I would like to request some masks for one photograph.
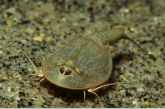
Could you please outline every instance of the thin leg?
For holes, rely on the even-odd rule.
[[[93,88],[89,89],[88,88],[88,92],[89,92],[93,94],[98,98],[99,102],[99,104],[100,102],[102,106],[104,106],[101,101],[100,97],[93,91],[95,91],[101,88],[106,87],[111,85],[120,84],[124,83],[125,82],[119,82],[115,83],[107,84],[100,86],[99,86],[95,88],[91,89]]]
[[[89,89],[88,92],[89,92],[95,95],[98,99],[99,103],[101,106],[102,107],[104,107],[103,103],[102,103],[100,98],[94,91]]]
[[[41,67],[38,73],[39,74],[27,74],[29,75],[41,77],[43,77],[42,71],[42,67]]]
[[[84,103],[85,101],[86,95],[85,90],[83,91],[84,95]]]
[[[115,56],[116,51],[117,51],[115,47],[113,46],[109,46],[110,54],[111,52],[111,57],[114,58]]]
[[[41,82],[46,78],[43,78],[39,81]]]
[[[43,75],[31,74],[28,74],[26,75],[25,76],[31,75],[34,76],[43,77]]]
[[[97,97],[99,101],[101,101],[100,97],[92,90],[88,89],[90,90],[87,91],[93,94]]]
[[[123,84],[125,82],[119,82],[115,83],[112,83],[99,86],[95,88],[87,90],[90,92],[92,92],[104,87],[110,86],[110,85]]]

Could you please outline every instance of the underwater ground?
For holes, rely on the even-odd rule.
[[[107,83],[123,82],[123,84],[119,84],[100,89],[97,93],[101,99],[101,103],[106,107],[128,107],[132,108],[157,107],[165,108],[165,38],[165,0],[87,0],[56,0],[58,1],[50,0],[2,0],[0,3],[0,102],[0,107],[35,107],[39,108],[44,107],[102,107],[98,101],[97,97],[90,93],[87,93],[85,103],[83,100],[83,91],[71,90],[59,87],[50,83],[46,79],[42,81],[42,77],[35,76],[36,72],[32,65],[20,49],[23,49],[38,68],[39,70],[46,56],[57,51],[60,47],[65,45],[70,40],[77,36],[77,34],[84,36],[96,31],[114,28],[123,28],[128,36],[137,42],[147,53],[144,53],[134,44],[130,41],[124,40],[119,41],[112,45],[116,47],[116,54],[113,60],[113,72]]]

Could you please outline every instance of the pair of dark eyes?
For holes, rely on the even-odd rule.
[[[59,70],[60,73],[64,75],[69,75],[73,72],[69,69],[65,70],[65,68],[64,67],[60,67]]]

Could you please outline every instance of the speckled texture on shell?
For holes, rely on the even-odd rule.
[[[87,89],[100,85],[106,81],[107,81],[111,74],[112,70],[112,59],[110,53],[109,47],[99,44],[91,39],[84,37],[76,37],[58,50],[47,58],[46,59],[43,63],[43,74],[46,79],[54,84],[58,85],[58,86],[70,89]],[[71,70],[73,72],[69,75],[64,75],[60,73],[60,68],[62,68],[63,67]]]

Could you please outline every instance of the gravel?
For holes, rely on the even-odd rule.
[[[113,73],[108,82],[124,82],[124,84],[120,84],[101,89],[97,92],[100,97],[104,107],[116,107],[145,108],[156,107],[165,108],[165,56],[165,12],[164,14],[165,6],[165,0],[140,0],[136,1],[128,0],[89,0],[85,1],[79,0],[56,0],[58,1],[50,0],[45,1],[35,0],[15,0],[11,1],[9,0],[3,1],[0,1],[0,102],[0,107],[32,107],[30,108],[53,107],[86,107],[90,108],[95,107],[101,107],[101,106],[96,97],[89,93],[87,93],[86,102],[83,101],[83,91],[76,91],[62,88],[54,85],[45,80],[41,82],[42,78],[37,76],[32,76],[36,74],[35,70],[27,58],[22,52],[21,49],[25,51],[37,67],[40,68],[46,56],[57,51],[62,46],[81,32],[82,36],[87,35],[93,32],[113,28],[124,28],[126,33],[140,45],[148,54],[143,53],[136,45],[129,41],[122,40],[114,44],[117,49],[116,55],[114,59]]]

